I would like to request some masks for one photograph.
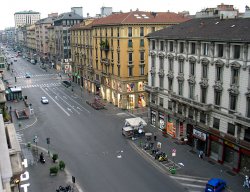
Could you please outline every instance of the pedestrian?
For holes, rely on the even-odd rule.
[[[246,174],[245,179],[243,184],[243,188],[244,187],[250,188],[249,182],[249,178]]]
[[[199,158],[203,159],[203,152],[202,149],[199,153]]]
[[[154,141],[158,140],[157,139],[157,136],[155,134],[154,136]]]

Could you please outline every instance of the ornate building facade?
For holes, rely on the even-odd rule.
[[[150,46],[149,55],[149,69],[148,84],[146,88],[150,95],[150,115],[151,124],[161,129],[171,136],[185,141],[195,149],[204,151],[207,156],[221,163],[231,166],[233,170],[239,171],[245,168],[250,169],[250,127],[250,99],[249,95],[250,83],[250,18],[227,19],[211,18],[206,18],[202,19],[194,19],[178,25],[153,33],[149,35]]]
[[[128,13],[121,13],[113,14],[103,18],[95,19],[87,23],[82,23],[71,28],[72,48],[72,61],[73,81],[78,83],[89,91],[99,95],[104,99],[120,108],[129,109],[146,106],[147,104],[147,95],[144,89],[144,85],[147,81],[147,73],[148,69],[147,65],[148,57],[148,43],[145,36],[150,33],[156,31],[165,27],[177,24],[187,20],[187,18],[174,13],[159,13],[136,11],[132,11]]]

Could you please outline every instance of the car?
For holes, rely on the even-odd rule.
[[[17,62],[17,59],[14,59],[14,62]]]
[[[31,78],[31,75],[28,73],[26,73],[25,76],[27,78]]]
[[[46,104],[50,103],[49,102],[47,98],[43,96],[42,98],[41,96],[41,103]]]
[[[213,178],[209,180],[206,185],[205,192],[220,192],[224,190],[226,186],[226,182],[224,180],[217,178]]]

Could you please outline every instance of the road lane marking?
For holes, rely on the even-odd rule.
[[[44,90],[44,88],[40,87],[43,92],[49,97],[50,97],[51,100],[55,102],[53,103],[57,103],[56,104],[67,116],[71,116],[70,115],[58,102],[54,100],[52,96],[49,95],[47,91]]]

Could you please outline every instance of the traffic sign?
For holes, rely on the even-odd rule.
[[[172,149],[172,155],[173,157],[176,156],[176,149]]]

